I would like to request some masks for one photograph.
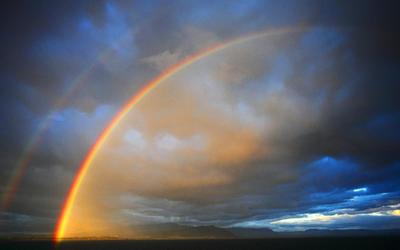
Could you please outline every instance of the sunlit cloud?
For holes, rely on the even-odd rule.
[[[364,187],[360,188],[353,189],[353,192],[357,192],[355,193],[362,192],[367,192],[368,190],[368,188]]]

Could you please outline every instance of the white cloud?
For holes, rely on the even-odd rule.
[[[129,129],[124,135],[124,139],[129,145],[128,144],[129,149],[136,151],[141,151],[145,150],[147,146],[147,142],[142,133],[139,131],[135,129]]]
[[[364,187],[360,188],[353,189],[353,192],[367,192],[368,190],[368,188]]]
[[[188,138],[179,138],[174,135],[170,133],[162,133],[164,134],[160,134],[155,137],[155,143],[156,147],[160,150],[164,150],[171,151],[178,150],[182,148],[186,148],[199,149],[197,150],[204,148],[205,144],[204,138],[200,135],[194,135]]]
[[[160,53],[149,57],[143,58],[140,60],[144,63],[149,65],[153,67],[159,71],[162,71],[178,62],[178,60],[182,57],[181,52],[177,51],[178,52],[173,53],[168,50],[167,50]]]

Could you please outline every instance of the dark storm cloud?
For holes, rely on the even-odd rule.
[[[335,75],[330,74],[323,71],[315,72],[311,79],[297,79],[296,83],[300,92],[303,85],[311,83],[317,85],[325,82],[329,82],[325,95],[320,105],[322,109],[326,110],[323,125],[320,129],[316,129],[306,138],[301,138],[302,141],[310,141],[303,148],[312,152],[318,152],[322,155],[326,154],[341,155],[351,154],[353,156],[363,158],[371,165],[384,165],[397,160],[398,134],[394,128],[399,126],[398,111],[399,101],[395,93],[399,91],[396,69],[398,65],[397,61],[399,54],[397,43],[399,39],[398,34],[393,32],[375,32],[371,35],[355,30],[346,40],[340,48],[334,52],[343,58],[334,58]],[[377,131],[393,132],[391,136],[378,136]],[[298,72],[304,72],[307,67],[298,67]],[[341,49],[349,50],[349,53],[340,53]]]
[[[77,21],[73,20],[81,15],[83,11],[77,3],[67,2],[57,2],[39,1],[35,2],[27,1],[20,1],[18,2],[12,1],[2,3],[1,14],[1,37],[3,45],[1,49],[3,57],[1,68],[4,73],[10,74],[20,80],[29,84],[41,85],[45,84],[49,87],[56,84],[61,80],[57,75],[58,72],[50,71],[43,67],[43,63],[48,67],[47,62],[38,62],[33,50],[34,45],[41,39],[51,36],[56,36],[65,37],[67,33],[72,31],[68,29],[68,24],[72,24]]]
[[[304,171],[302,179],[288,180],[281,188],[277,188],[278,195],[270,197],[270,201],[284,209],[293,209],[300,212],[319,210],[328,211],[333,209],[351,207],[362,210],[366,208],[399,201],[399,194],[395,192],[399,176],[398,161],[399,148],[398,133],[399,122],[398,117],[398,73],[394,69],[398,68],[398,46],[392,40],[398,41],[398,33],[393,29],[387,28],[391,32],[372,30],[372,34],[365,33],[364,29],[354,29],[334,46],[328,45],[338,39],[322,32],[315,32],[315,40],[306,36],[305,45],[310,45],[311,50],[300,54],[298,60],[294,60],[286,82],[296,89],[296,91],[307,98],[315,98],[316,107],[322,114],[321,123],[307,133],[302,133],[297,137],[288,137],[283,134],[277,135],[277,144],[292,145],[289,150],[293,165],[315,161],[319,164],[311,164],[314,168],[296,167]],[[366,187],[369,194],[375,194],[374,199],[365,199],[361,202],[350,202],[356,194],[352,190],[359,187]],[[270,218],[274,211],[265,211],[265,217]],[[377,218],[370,223],[385,224]],[[278,198],[285,196],[284,202]],[[324,210],[324,205],[331,204]],[[320,168],[314,167],[320,164]]]
[[[285,164],[305,175],[299,179],[292,173],[282,171],[279,165],[269,159],[255,164],[255,170],[244,174],[238,179],[246,183],[238,193],[242,194],[251,191],[272,188],[260,197],[267,201],[258,203],[260,196],[238,197],[214,207],[180,207],[183,214],[197,209],[210,212],[199,216],[198,220],[211,221],[216,217],[208,216],[222,206],[228,211],[217,215],[222,219],[214,224],[231,222],[238,218],[235,204],[243,202],[250,207],[241,217],[268,217],[283,213],[277,209],[295,210],[300,213],[325,204],[340,204],[354,196],[351,190],[367,186],[369,194],[391,193],[398,189],[400,134],[399,97],[399,62],[400,52],[396,1],[275,1],[249,1],[233,2],[217,1],[206,4],[202,1],[139,1],[135,2],[91,1],[11,1],[0,3],[0,35],[2,44],[0,48],[1,114],[0,130],[1,178],[2,188],[28,140],[52,106],[77,75],[96,61],[99,54],[119,41],[119,37],[127,33],[127,41],[113,51],[109,60],[96,66],[85,85],[58,114],[35,157],[26,176],[10,213],[2,214],[1,231],[50,231],[68,184],[77,165],[100,129],[116,108],[142,84],[160,70],[144,64],[141,59],[168,52],[179,58],[201,47],[212,39],[219,40],[273,27],[308,25],[318,27],[327,26],[336,27],[340,34],[321,32],[317,29],[304,37],[302,51],[295,59],[290,70],[284,71],[286,82],[308,97],[322,96],[318,107],[323,114],[321,124],[308,133],[291,139],[292,146],[288,160]],[[274,183],[267,183],[262,179],[266,172],[282,176]],[[194,26],[202,39],[190,41],[189,32]],[[276,138],[276,145],[286,144],[285,137]],[[389,199],[398,201],[400,196],[396,193]],[[279,199],[274,192],[284,195],[286,200]],[[310,84],[316,87],[313,93],[308,92]],[[320,163],[321,159],[330,159],[335,162]],[[164,213],[173,215],[177,211],[172,209]],[[357,205],[365,209],[370,203]],[[294,186],[298,192],[288,193]],[[303,62],[315,61],[315,66]],[[331,170],[319,168],[319,164]],[[320,87],[326,83],[324,92]],[[325,180],[316,184],[314,180]]]

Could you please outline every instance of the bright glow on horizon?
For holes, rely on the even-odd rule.
[[[329,229],[333,225],[339,225],[342,223],[346,224],[352,221],[356,221],[361,218],[385,217],[390,218],[395,218],[400,216],[400,210],[393,208],[398,208],[400,204],[396,204],[380,207],[370,211],[369,210],[363,211],[356,211],[353,209],[341,209],[327,213],[306,213],[294,215],[288,217],[246,221],[232,225],[233,227],[254,228],[270,228],[276,231],[303,231],[309,229]]]

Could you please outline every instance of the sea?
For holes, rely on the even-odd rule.
[[[175,249],[184,250],[197,249],[201,250],[209,249],[226,250],[244,249],[268,249],[272,250],[285,249],[306,249],[325,250],[334,249],[347,250],[360,249],[364,250],[369,249],[400,249],[400,237],[394,236],[376,236],[372,237],[321,237],[299,238],[280,238],[258,239],[230,239],[224,240],[220,239],[210,240],[118,240],[102,240],[66,241],[56,245],[52,242],[47,240],[0,240],[0,250],[97,250],[126,250],[130,249],[135,250],[151,250],[158,249],[162,250]]]

